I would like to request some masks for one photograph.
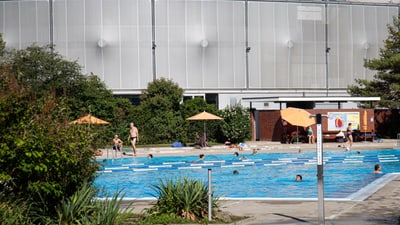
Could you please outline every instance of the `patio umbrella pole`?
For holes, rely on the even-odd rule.
[[[204,128],[204,135],[203,133],[204,141],[203,139],[204,143],[204,147],[206,148],[207,147],[206,140],[206,123],[204,120],[203,124]]]
[[[367,112],[368,111],[364,110],[363,115],[363,120],[362,122],[363,124],[361,128],[364,130],[364,142],[368,141],[367,140],[366,135],[368,127],[367,122],[368,122],[367,117]]]
[[[204,128],[203,129],[203,133],[200,140],[202,143],[203,141],[206,148],[206,120],[222,120],[224,119],[220,117],[210,113],[203,111],[205,112],[200,113],[186,119],[187,120],[203,120],[203,124]],[[202,144],[201,142],[200,144]]]

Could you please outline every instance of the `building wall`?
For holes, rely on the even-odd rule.
[[[346,95],[347,85],[354,84],[355,78],[372,79],[374,72],[363,68],[363,59],[377,57],[387,35],[386,25],[392,23],[392,17],[398,15],[398,6],[393,4],[359,4],[328,2],[302,3],[298,1],[247,1],[227,0],[84,0],[53,0],[53,21],[50,15],[50,0],[18,0],[0,1],[0,30],[9,47],[20,49],[35,43],[39,45],[54,43],[56,50],[69,59],[78,61],[86,73],[97,74],[115,94],[139,94],[154,78],[165,77],[171,79],[184,88],[186,94],[195,94],[214,93],[228,95],[219,100],[219,109],[231,104],[233,95],[239,103],[242,97],[261,95],[266,96],[313,95]]]

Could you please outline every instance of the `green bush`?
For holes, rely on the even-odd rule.
[[[132,211],[133,209],[130,205],[122,211],[120,207],[123,196],[120,196],[120,192],[115,193],[113,197],[100,200],[94,199],[97,192],[95,188],[85,183],[84,184],[81,189],[74,193],[74,195],[62,201],[61,203],[57,208],[58,217],[57,222],[59,224],[86,224],[109,225],[114,225],[123,224],[124,221]]]
[[[30,206],[29,206],[22,202],[18,201],[16,202],[0,202],[0,225],[23,224],[33,224],[31,220],[27,215],[30,210]]]
[[[236,105],[234,106],[225,108],[222,112],[222,117],[224,118],[222,126],[222,131],[226,138],[230,138],[232,143],[236,143],[243,142],[251,138],[251,124],[250,113],[249,109],[244,108],[240,105]]]
[[[175,215],[189,220],[196,221],[202,219],[207,218],[208,214],[208,187],[200,181],[185,177],[183,178],[178,178],[175,182],[171,179],[167,179],[163,182],[160,178],[158,185],[152,185],[152,188],[155,192],[154,197],[157,197],[157,203],[149,210],[149,214],[158,215],[164,214],[169,215]],[[218,198],[214,197],[212,199],[212,209],[218,208],[217,204]]]
[[[21,225],[40,224],[44,225],[48,224],[55,225],[53,224],[66,225],[71,224],[104,225],[116,225],[123,224],[127,218],[131,215],[133,210],[132,203],[128,205],[125,209],[121,209],[120,205],[123,198],[120,194],[120,192],[115,193],[112,197],[101,200],[95,198],[97,191],[94,187],[85,182],[81,188],[71,196],[61,201],[61,203],[56,207],[57,216],[53,217],[46,214],[47,209],[39,208],[41,204],[32,203],[32,204],[25,200],[18,200],[13,202],[9,201],[0,202],[0,225]]]
[[[139,221],[138,225],[144,225],[163,224],[189,224],[193,222],[191,221],[181,217],[177,217],[176,215],[172,214],[159,214],[161,215],[157,215],[146,217]]]
[[[83,74],[79,75],[79,66],[74,63],[70,63],[45,48],[31,47],[26,50],[16,51],[8,58],[0,58],[0,188],[0,202],[13,201],[23,199],[29,205],[33,205],[37,208],[48,217],[55,216],[55,206],[60,203],[60,200],[71,195],[80,188],[84,179],[91,183],[95,178],[99,165],[94,160],[94,155],[89,146],[96,138],[97,130],[86,125],[69,125],[69,118],[73,113],[68,96],[69,90],[76,88],[74,81],[83,79]],[[35,214],[38,210],[32,210],[31,214]]]

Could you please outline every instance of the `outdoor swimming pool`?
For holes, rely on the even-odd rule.
[[[204,181],[207,185],[208,177],[208,169],[212,168],[212,188],[214,195],[229,199],[234,198],[271,199],[317,198],[318,191],[317,184],[316,152],[304,152],[298,154],[280,153],[241,154],[248,157],[242,160],[234,159],[233,154],[213,155],[206,155],[205,161],[199,161],[197,156],[180,156],[156,157],[152,159],[142,158],[132,158],[110,159],[106,161],[95,182],[99,189],[103,188],[110,193],[120,190],[125,194],[125,198],[152,198],[154,193],[150,186],[152,184],[157,184],[159,179],[172,178],[187,176]],[[324,190],[326,198],[341,199],[352,199],[356,192],[373,182],[379,184],[383,180],[391,179],[389,173],[395,173],[400,172],[400,150],[369,150],[358,153],[354,151],[349,152],[331,151],[324,152]],[[381,164],[384,174],[375,174],[371,173],[375,164]],[[295,175],[300,173],[303,177],[303,182],[295,182]],[[238,175],[233,175],[234,170],[240,171]]]

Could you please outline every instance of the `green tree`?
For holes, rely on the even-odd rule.
[[[181,139],[184,132],[183,126],[184,121],[179,111],[180,103],[183,96],[183,89],[171,80],[164,79],[163,77],[148,84],[148,88],[142,92],[141,99],[141,104],[136,111],[139,115],[131,119],[138,127],[140,134],[140,143],[169,143]]]
[[[54,215],[55,206],[63,197],[72,195],[84,181],[92,182],[99,165],[95,163],[93,153],[88,147],[96,135],[96,130],[86,126],[69,125],[69,118],[71,114],[70,108],[65,97],[57,97],[57,91],[53,89],[42,90],[39,95],[34,86],[40,83],[29,79],[40,79],[38,75],[31,74],[31,78],[22,78],[21,74],[16,73],[13,67],[21,68],[27,65],[17,65],[11,60],[2,64],[0,68],[0,128],[0,176],[0,201],[22,199],[36,205],[32,208],[40,208],[45,214]]]
[[[110,122],[110,124],[103,126],[96,126],[97,136],[94,140],[94,147],[103,147],[109,145],[113,136],[117,134],[121,136],[128,136],[128,131],[126,128],[129,123],[128,118],[127,120],[129,110],[132,106],[128,99],[114,97],[112,91],[107,88],[104,83],[95,75],[91,74],[77,81],[74,89],[68,91],[70,94],[66,97],[73,113],[73,119],[83,116],[89,113],[93,114],[95,116]]]
[[[76,90],[78,83],[85,78],[84,77],[81,72],[81,68],[78,63],[65,60],[61,55],[56,52],[53,52],[49,46],[42,47],[36,46],[31,46],[24,49],[13,51],[10,56],[9,65],[13,73],[17,75],[17,79],[24,86],[29,86],[38,98],[39,97],[46,95],[51,91],[57,96],[69,96],[71,91]]]
[[[84,75],[81,70],[80,66],[77,62],[65,60],[59,53],[52,51],[49,46],[30,46],[25,49],[13,51],[11,54],[7,54],[4,66],[8,67],[11,73],[15,74],[19,83],[25,87],[29,87],[34,94],[35,98],[40,98],[51,93],[56,97],[65,97],[65,103],[69,106],[70,110],[68,117],[69,120],[73,120],[90,113],[111,123],[110,125],[97,127],[97,136],[92,144],[96,147],[100,147],[107,146],[114,135],[120,132],[126,132],[123,126],[129,124],[126,113],[131,106],[130,102],[126,99],[114,97],[112,91],[108,89],[104,83],[95,74]]]
[[[388,25],[389,36],[384,43],[384,47],[380,49],[380,58],[368,60],[365,61],[365,66],[369,69],[377,71],[372,80],[356,79],[356,85],[352,85],[348,87],[348,92],[353,96],[380,96],[381,100],[378,106],[398,109],[400,106],[400,23],[399,18],[393,18],[393,25]]]
[[[222,127],[222,131],[226,138],[230,138],[233,143],[238,143],[250,139],[251,135],[251,125],[250,114],[249,109],[244,109],[241,105],[237,104],[237,105],[223,109],[221,114],[224,119]]]

